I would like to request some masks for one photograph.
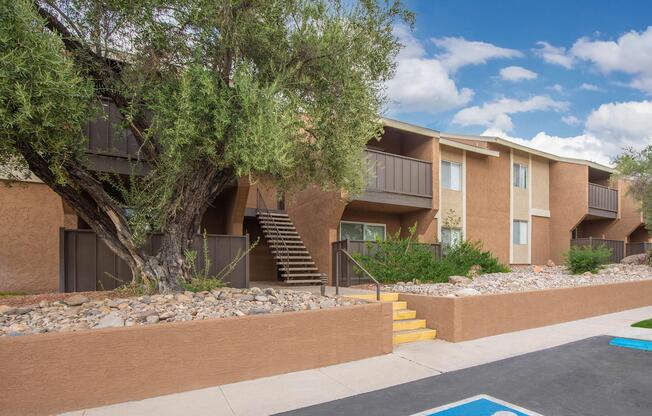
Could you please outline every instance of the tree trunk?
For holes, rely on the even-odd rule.
[[[162,242],[160,250],[155,256],[146,256],[144,262],[138,264],[132,271],[136,279],[139,274],[146,279],[157,283],[159,291],[164,292],[170,292],[182,290],[181,281],[191,279],[193,264],[188,263],[186,256],[186,251],[192,248],[192,241],[189,241],[175,230],[164,233],[162,237]]]

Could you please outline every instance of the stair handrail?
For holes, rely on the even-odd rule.
[[[339,285],[340,263],[340,254],[343,254],[347,256],[348,260],[352,262],[370,278],[374,283],[376,287],[376,300],[380,302],[380,283],[372,276],[370,272],[365,269],[346,249],[341,248],[337,250],[336,259],[336,268],[335,279],[336,289],[335,294],[339,296]]]
[[[277,240],[278,241],[282,242],[286,255],[285,263],[283,260],[283,256],[280,254],[281,262],[286,268],[286,273],[289,273],[289,255],[290,255],[288,247],[285,240],[283,239],[277,224],[275,220],[273,219],[270,211],[266,205],[259,188],[257,188],[257,202],[256,206],[258,212],[264,211],[267,215],[267,220],[272,220],[273,224],[274,231],[276,232]],[[278,255],[280,253],[276,250]]]

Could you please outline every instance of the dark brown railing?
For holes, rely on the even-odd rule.
[[[605,246],[611,250],[611,256],[609,261],[612,263],[618,263],[624,258],[625,252],[624,241],[620,240],[612,240],[596,238],[588,237],[590,238],[583,238],[571,239],[571,247],[583,247],[588,246],[593,248],[597,248],[601,246]]]
[[[89,139],[87,149],[87,153],[102,156],[109,156],[123,158],[142,159],[137,142],[129,130],[121,128],[120,124],[123,120],[122,116],[114,103],[109,100],[102,100],[102,109],[105,115],[89,122],[85,127],[85,132]]]
[[[371,172],[368,178],[367,190],[375,192],[385,192],[422,197],[432,197],[432,163],[430,162],[404,156],[382,152],[375,150],[367,149],[365,152],[370,164]]]
[[[590,214],[602,215],[615,218],[617,216],[618,208],[618,192],[617,190],[593,183],[589,183],[589,198],[588,205]]]
[[[350,240],[340,240],[332,243],[332,266],[333,274],[336,275],[339,273],[339,285],[345,287],[360,284],[369,283],[369,279],[366,278],[363,273],[356,269],[355,265],[347,261],[338,263],[337,254],[340,250],[344,250],[353,255],[360,253],[364,255],[372,254],[378,244],[370,241]],[[441,244],[426,244],[431,250],[435,259],[440,259],[442,256]]]
[[[128,265],[119,257],[91,230],[67,229],[61,228],[60,233],[60,292],[67,292],[103,290],[111,290],[132,280],[132,273]],[[208,272],[212,276],[216,275],[226,269],[228,273],[224,277],[225,282],[232,287],[243,288],[249,286],[249,240],[248,235],[241,236],[227,235],[215,235],[207,234],[205,244],[203,236],[197,236],[194,243],[193,248],[197,253],[196,266],[198,270],[203,270],[205,265],[204,250],[206,248],[210,260]],[[152,234],[145,243],[145,250],[147,254],[154,255],[160,250],[161,242],[161,234]],[[234,265],[236,259],[241,259]],[[233,269],[228,272],[231,265]]]
[[[646,242],[637,242],[633,243],[626,243],[626,254],[627,256],[639,254],[648,253],[652,250],[652,243]]]
[[[365,269],[351,254],[344,249],[340,248],[335,254],[337,264],[335,278],[335,294],[339,296],[339,291],[340,283],[339,274],[340,266],[339,266],[342,262],[351,263],[356,266],[356,268],[366,275],[367,278],[373,282],[376,288],[376,300],[380,302],[380,283],[372,276],[370,272]],[[346,256],[343,260],[341,256],[342,255]]]

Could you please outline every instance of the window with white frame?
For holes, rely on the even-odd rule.
[[[443,188],[457,191],[461,190],[462,172],[462,165],[459,163],[447,161],[441,161],[441,176],[442,174],[441,183]]]
[[[380,240],[385,241],[386,228],[384,224],[380,224],[356,222],[342,221],[340,223],[340,240],[374,241]]]
[[[528,166],[516,163],[513,166],[513,182],[514,187],[527,188],[528,172]]]
[[[520,245],[524,245],[528,244],[528,222],[520,220],[513,220],[513,244]]]
[[[441,230],[441,238],[442,246],[446,248],[452,247],[458,245],[462,240],[462,230],[459,228],[443,227]]]

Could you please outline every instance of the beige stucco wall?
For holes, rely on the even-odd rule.
[[[619,180],[617,186],[619,193],[619,218],[611,224],[605,233],[607,239],[627,240],[633,232],[643,225],[643,221],[640,209],[640,203],[628,194],[629,186],[625,180]]]
[[[557,263],[561,263],[563,259],[563,253],[570,248],[571,231],[584,217],[588,211],[588,166],[563,162],[551,162],[550,167],[550,209],[551,213],[550,224],[550,255],[552,260]]]
[[[69,208],[65,210],[61,198],[44,184],[35,182],[14,182],[9,187],[7,182],[0,180],[0,230],[2,237],[0,241],[0,291],[35,293],[59,290],[59,227],[74,226],[77,218]]]
[[[532,254],[531,263],[541,265],[546,264],[549,259],[551,259],[550,252],[550,218],[536,216],[532,216],[532,236],[531,240],[532,248]]]
[[[0,379],[0,415],[45,415],[209,387],[278,374],[315,368],[385,354],[392,351],[392,306],[387,303],[374,303],[349,307],[266,315],[161,324],[155,325],[0,338],[0,364],[4,375]]]
[[[467,190],[467,234],[466,239],[481,241],[485,249],[489,250],[504,263],[509,263],[510,227],[510,165],[509,148],[489,143],[489,149],[499,152],[500,157],[484,156],[475,156],[467,152],[467,176],[466,180]]]
[[[532,175],[531,173],[532,187],[532,206],[531,208],[539,210],[549,211],[549,160],[533,156],[531,161]]]

